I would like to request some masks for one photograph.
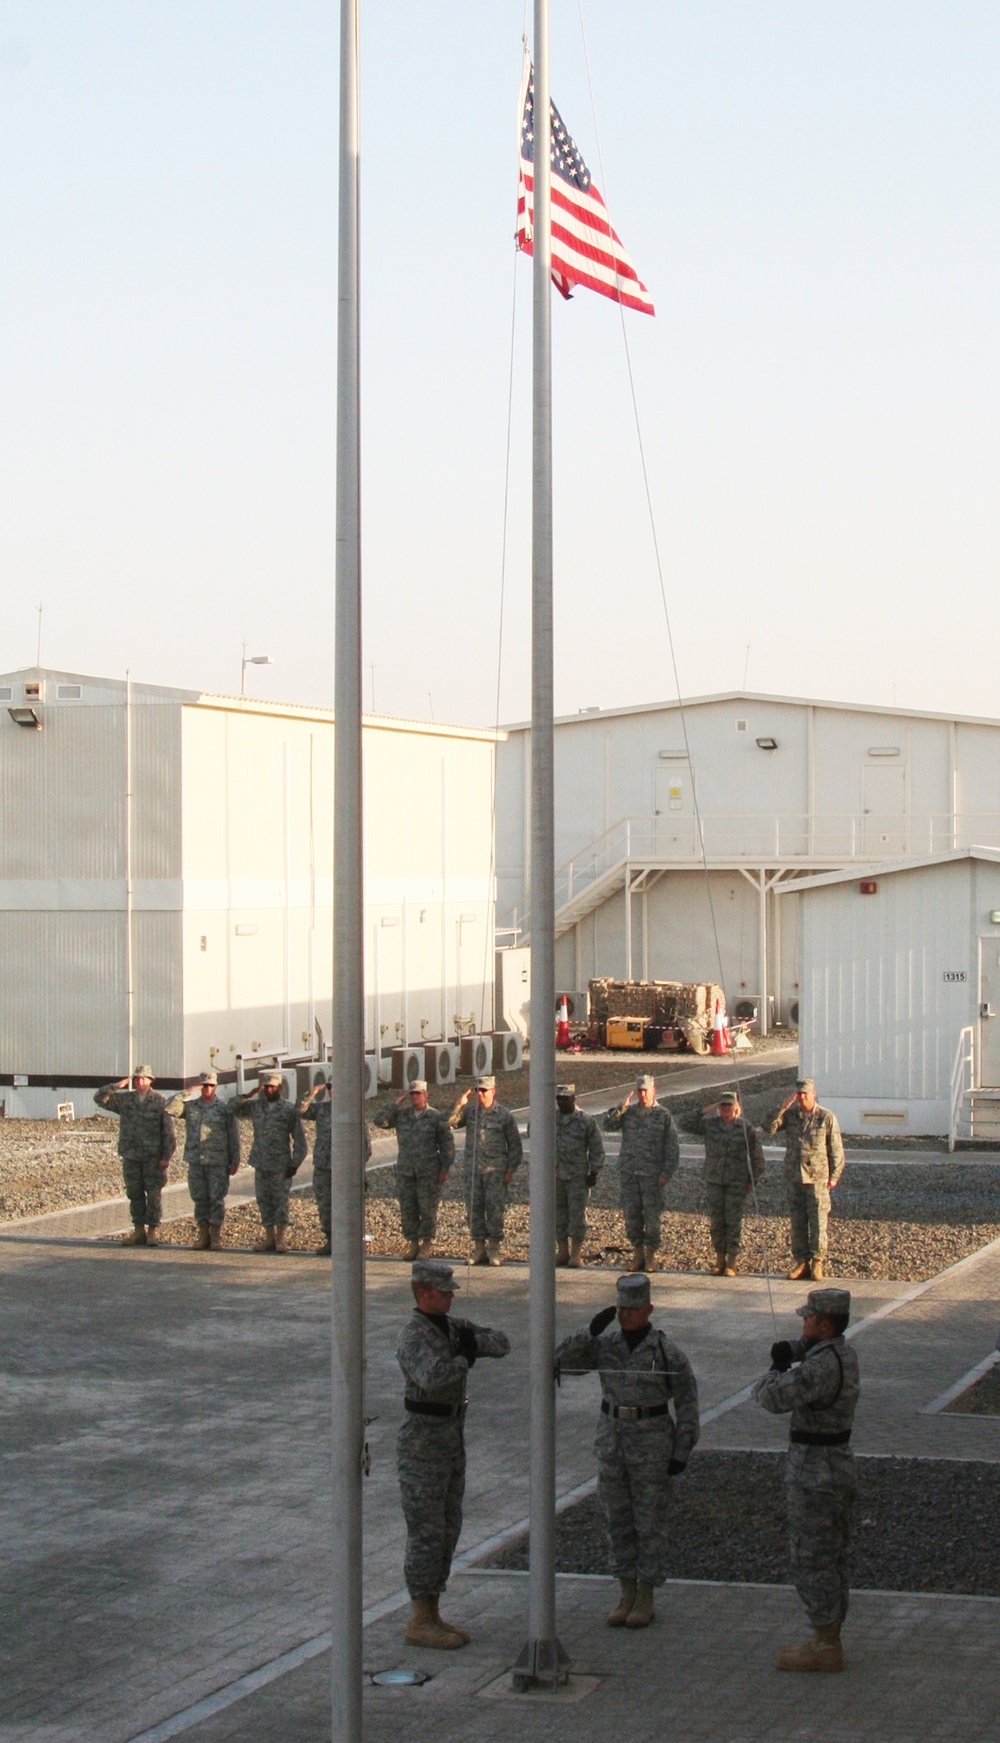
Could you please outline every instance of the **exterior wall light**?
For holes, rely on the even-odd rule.
[[[29,729],[42,730],[42,721],[35,709],[31,707],[9,707],[8,712],[11,719],[17,726]]]
[[[755,742],[758,748],[764,751],[775,751],[778,747],[778,743],[775,738],[768,736],[764,736],[755,738]]]

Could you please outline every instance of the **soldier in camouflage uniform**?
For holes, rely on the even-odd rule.
[[[556,1350],[557,1373],[599,1370],[603,1398],[595,1449],[598,1459],[598,1496],[607,1527],[612,1571],[620,1580],[621,1598],[607,1619],[609,1626],[645,1627],[654,1620],[653,1593],[666,1580],[668,1543],[667,1520],[670,1478],[682,1475],[700,1432],[697,1384],[688,1360],[679,1347],[651,1325],[650,1279],[642,1274],[630,1274],[617,1280],[616,1305],[599,1312],[585,1327],[563,1340]]]
[[[118,1148],[134,1231],[126,1240],[127,1245],[157,1245],[163,1187],[175,1144],[174,1127],[167,1114],[165,1097],[152,1089],[153,1075],[151,1066],[141,1063],[134,1072],[130,1090],[128,1076],[95,1092],[94,1100],[98,1106],[119,1116]]]
[[[622,1104],[606,1113],[603,1123],[607,1132],[622,1131],[619,1171],[621,1207],[624,1213],[627,1234],[633,1246],[630,1268],[635,1273],[656,1271],[664,1197],[663,1189],[677,1169],[679,1158],[679,1141],[670,1113],[656,1103],[655,1078],[645,1073],[637,1078],[636,1091],[631,1091]],[[632,1104],[637,1090],[639,1100]]]
[[[307,1143],[297,1108],[281,1096],[284,1080],[281,1072],[275,1071],[264,1075],[255,1090],[237,1099],[234,1105],[235,1118],[252,1121],[254,1137],[248,1163],[255,1171],[255,1195],[263,1226],[263,1236],[253,1245],[256,1252],[285,1252],[291,1180],[307,1154]]]
[[[781,1651],[777,1668],[794,1671],[840,1671],[844,1664],[840,1633],[848,1609],[852,1515],[857,1493],[856,1466],[849,1444],[860,1388],[857,1353],[844,1337],[850,1314],[850,1293],[837,1288],[811,1290],[805,1306],[795,1310],[804,1321],[802,1337],[794,1342],[778,1342],[771,1347],[772,1368],[752,1388],[756,1401],[770,1413],[792,1413],[787,1482],[792,1579],[815,1631],[809,1643]]]
[[[817,1104],[814,1079],[799,1079],[796,1090],[765,1125],[764,1132],[773,1135],[782,1130],[785,1135],[785,1165],[790,1208],[792,1267],[788,1274],[790,1281],[808,1276],[819,1282],[824,1276],[830,1196],[844,1170],[845,1161],[841,1132],[835,1115]]]
[[[185,1126],[185,1145],[184,1156],[188,1171],[188,1188],[193,1202],[197,1231],[194,1248],[221,1250],[221,1231],[230,1177],[237,1172],[240,1162],[240,1139],[231,1108],[217,1098],[217,1073],[210,1071],[200,1074],[200,1094],[189,1099],[178,1093],[167,1105],[167,1112],[174,1118],[183,1119]]]
[[[378,1128],[396,1131],[398,1146],[396,1181],[403,1237],[409,1245],[405,1257],[410,1260],[429,1257],[434,1243],[441,1190],[446,1182],[455,1154],[454,1135],[447,1118],[428,1104],[426,1080],[417,1080],[393,1105],[374,1117],[373,1124]]]
[[[710,1223],[710,1232],[715,1258],[712,1275],[736,1276],[736,1262],[741,1241],[744,1210],[748,1195],[764,1177],[765,1161],[761,1139],[755,1127],[742,1117],[737,1092],[728,1091],[720,1095],[718,1102],[692,1115],[685,1123],[688,1130],[704,1138],[705,1146],[704,1178]]]
[[[514,1115],[496,1100],[494,1075],[476,1078],[474,1106],[466,1108],[473,1091],[467,1089],[454,1105],[448,1120],[450,1127],[466,1130],[464,1166],[468,1222],[474,1245],[472,1264],[499,1266],[508,1190],[514,1172],[523,1160],[523,1145]]]
[[[319,1220],[324,1237],[315,1255],[324,1258],[332,1253],[332,1106],[327,1090],[326,1074],[318,1073],[314,1086],[299,1102],[299,1112],[301,1120],[314,1122],[316,1126],[313,1153],[313,1187]],[[362,1149],[365,1163],[371,1158],[371,1143],[366,1119],[363,1123]]]
[[[557,1111],[555,1131],[557,1265],[580,1269],[583,1264],[583,1246],[587,1233],[586,1212],[590,1189],[595,1185],[604,1161],[604,1144],[595,1119],[576,1107],[574,1084],[557,1085],[556,1095]]]
[[[407,1533],[405,1577],[411,1600],[411,1615],[404,1635],[409,1644],[452,1650],[468,1643],[469,1633],[442,1620],[438,1606],[450,1572],[452,1556],[461,1531],[466,1459],[464,1437],[467,1374],[479,1357],[506,1357],[510,1346],[505,1333],[449,1316],[456,1287],[451,1266],[439,1260],[418,1260],[412,1266],[412,1286],[416,1307],[397,1344],[397,1358],[405,1378],[405,1419],[397,1439],[398,1472]]]

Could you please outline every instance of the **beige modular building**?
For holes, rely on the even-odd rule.
[[[334,719],[331,711],[34,668],[0,676],[0,973],[0,1089],[8,1114],[47,1115],[65,1098],[86,1109],[93,1089],[148,1057],[164,1085],[189,1083],[211,1065],[231,1083],[239,1055],[308,1053],[331,1023]],[[380,1052],[493,1027],[494,931],[492,800],[496,736],[493,732],[370,716],[364,725],[366,1049]]]

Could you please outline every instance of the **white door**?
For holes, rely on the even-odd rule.
[[[688,856],[697,850],[691,770],[687,759],[656,766],[654,773],[655,847],[657,855],[668,857]]]
[[[1000,938],[994,935],[980,938],[980,952],[979,1087],[1000,1089]]]
[[[906,826],[906,774],[905,765],[866,763],[862,768],[863,850],[867,856],[891,858],[907,851]]]

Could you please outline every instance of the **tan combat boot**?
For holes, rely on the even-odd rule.
[[[725,1258],[723,1252],[715,1251],[715,1262],[711,1270],[711,1275],[716,1276],[720,1276],[724,1275],[725,1265]]]
[[[221,1224],[210,1224],[208,1227],[208,1244],[211,1251],[218,1251],[222,1250],[221,1229]]]
[[[499,1239],[488,1239],[486,1244],[487,1262],[490,1266],[499,1267],[501,1263],[500,1252],[500,1246],[501,1244]]]
[[[315,1256],[322,1257],[331,1256],[332,1250],[331,1236],[325,1233],[321,1244],[315,1251]]]
[[[824,1266],[822,1260],[818,1259],[812,1261],[810,1269],[811,1279],[817,1282],[822,1281],[824,1277]]]
[[[634,1577],[620,1579],[621,1594],[618,1603],[606,1619],[608,1627],[621,1627],[625,1625],[635,1603],[637,1586]]]
[[[659,1262],[656,1248],[646,1247],[644,1248],[645,1262],[645,1271],[650,1274],[656,1272],[659,1266]]]
[[[146,1245],[146,1230],[144,1224],[135,1225],[131,1234],[125,1237],[122,1244],[131,1247]]]
[[[273,1250],[277,1253],[285,1253],[288,1251],[286,1238],[286,1227],[275,1225],[273,1231]]]
[[[777,1669],[798,1672],[814,1671],[827,1672],[838,1672],[844,1668],[843,1649],[840,1640],[840,1623],[817,1628],[810,1640],[797,1647],[783,1649],[777,1660]]]
[[[572,1240],[570,1243],[568,1264],[568,1268],[584,1268],[583,1247],[583,1240]]]
[[[471,1641],[471,1634],[462,1627],[446,1621],[441,1617],[439,1606],[440,1598],[432,1598],[430,1602],[432,1618],[439,1626],[449,1632],[459,1636],[463,1645]]]
[[[787,1274],[787,1280],[796,1281],[808,1275],[809,1268],[808,1261],[795,1261]]]
[[[723,1275],[727,1277],[735,1277],[737,1273],[736,1258],[736,1253],[725,1254]]]
[[[418,1258],[419,1250],[418,1242],[414,1240],[409,1240],[404,1253],[404,1259],[411,1262]]]
[[[434,1237],[432,1236],[420,1241],[417,1247],[416,1258],[421,1259],[429,1258],[432,1256],[434,1241]]]
[[[474,1265],[484,1265],[489,1264],[485,1240],[474,1240],[473,1253],[471,1263]]]
[[[635,1245],[633,1249],[629,1265],[629,1274],[642,1273],[645,1269],[645,1251],[642,1245]]]
[[[653,1587],[641,1580],[637,1582],[635,1602],[626,1620],[626,1627],[639,1628],[647,1626],[655,1619]]]
[[[210,1247],[209,1227],[207,1222],[198,1221],[197,1226],[197,1233],[193,1245],[196,1250],[206,1250]]]
[[[557,1241],[555,1262],[557,1267],[566,1267],[569,1263],[569,1247],[567,1239],[561,1239]]]
[[[254,1243],[253,1251],[260,1253],[275,1251],[275,1232],[272,1225],[264,1225],[261,1237]]]
[[[432,1611],[432,1599],[423,1598],[411,1600],[411,1615],[403,1636],[407,1643],[433,1649],[458,1649],[465,1643],[460,1635],[435,1621]]]
[[[157,1246],[159,1243],[159,1230],[157,1225],[147,1226],[146,1233],[146,1246]]]

